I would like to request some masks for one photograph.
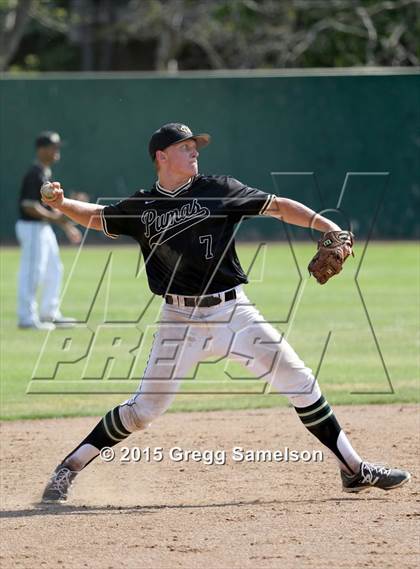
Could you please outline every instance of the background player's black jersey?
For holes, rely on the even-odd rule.
[[[29,168],[24,177],[22,183],[19,200],[19,218],[26,221],[38,221],[36,222],[46,221],[33,217],[26,212],[22,206],[22,204],[25,200],[38,202],[43,207],[48,210],[51,210],[41,202],[40,189],[44,182],[50,181],[51,175],[51,170],[38,163],[35,163]]]
[[[269,205],[274,196],[247,186],[233,178],[225,176],[206,176],[198,175],[174,192],[167,192],[156,183],[150,192],[138,191],[130,198],[106,207],[102,211],[102,222],[104,231],[108,236],[129,235],[139,242],[145,261],[149,285],[153,293],[161,295],[168,293],[183,295],[193,295],[210,294],[226,290],[248,281],[236,254],[234,239],[235,225],[244,216],[253,216],[262,213]]]

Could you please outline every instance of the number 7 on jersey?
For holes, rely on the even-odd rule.
[[[208,234],[206,235],[199,236],[199,240],[200,244],[205,244],[206,248],[205,253],[205,259],[210,259],[214,257],[214,255],[212,247],[212,234]]]

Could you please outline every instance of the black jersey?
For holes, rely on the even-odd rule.
[[[40,189],[44,182],[50,181],[51,175],[51,170],[38,163],[35,163],[29,168],[24,177],[22,182],[19,200],[19,218],[26,221],[35,221],[39,222],[44,221],[38,218],[32,217],[25,212],[22,206],[23,201],[36,201],[46,209],[50,210],[50,208],[41,203]]]
[[[244,216],[253,216],[263,213],[275,196],[247,186],[235,179],[227,176],[208,176],[198,175],[174,192],[165,191],[157,182],[150,192],[138,191],[131,197],[102,209],[102,222],[104,233],[110,237],[125,235],[133,237],[140,245],[144,257],[149,285],[153,293],[160,295],[167,293],[186,295],[212,294],[227,290],[248,281],[236,253],[234,240],[235,226]]]

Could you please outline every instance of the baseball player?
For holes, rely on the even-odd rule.
[[[127,234],[138,242],[144,257],[150,290],[164,299],[158,328],[138,391],[128,400],[107,413],[80,444],[66,456],[56,468],[43,493],[43,502],[64,502],[75,476],[96,457],[104,447],[111,447],[127,438],[134,431],[145,429],[170,406],[188,370],[210,356],[224,356],[239,362],[288,398],[305,427],[331,451],[338,461],[344,491],[356,492],[373,487],[388,490],[401,486],[411,478],[408,472],[369,463],[361,459],[346,436],[312,373],[287,342],[263,317],[247,298],[243,288],[247,281],[235,251],[234,235],[237,224],[246,217],[265,215],[325,233],[319,244],[318,252],[310,265],[310,270],[321,284],[340,271],[345,258],[351,253],[352,235],[300,203],[252,188],[228,176],[206,176],[198,173],[198,151],[210,142],[209,134],[194,134],[185,124],[171,123],[163,126],[152,135],[148,150],[157,170],[157,181],[149,192],[141,190],[129,198],[109,206],[81,203],[66,199],[58,181],[54,183],[49,194],[49,203],[76,222],[103,232],[112,239]]]
[[[61,141],[58,132],[44,131],[36,138],[36,160],[26,173],[22,183],[19,201],[19,219],[16,224],[16,234],[21,247],[21,254],[18,284],[18,326],[23,329],[51,330],[57,325],[63,327],[72,325],[74,319],[63,317],[59,310],[59,297],[61,285],[62,269],[57,240],[50,223],[60,225],[70,242],[77,244],[81,239],[81,232],[59,212],[47,207],[41,203],[39,190],[42,184],[51,178],[51,165],[60,159],[60,149]],[[39,286],[43,287],[39,315],[36,297]]]

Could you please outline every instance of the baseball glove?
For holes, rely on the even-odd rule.
[[[324,284],[333,276],[340,272],[345,261],[350,254],[354,256],[352,249],[353,245],[354,235],[348,231],[331,231],[324,234],[322,238],[318,241],[318,251],[308,265],[309,274],[314,276],[319,284]]]

